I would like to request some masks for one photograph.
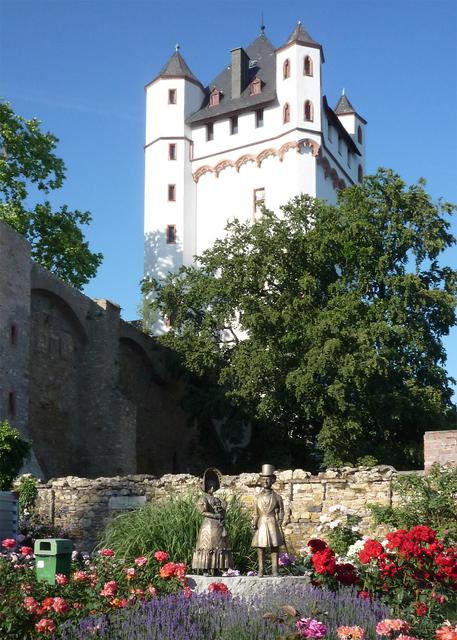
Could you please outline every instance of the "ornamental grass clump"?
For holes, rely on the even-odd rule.
[[[115,550],[118,557],[128,560],[143,555],[149,557],[154,549],[167,549],[170,560],[183,562],[190,566],[202,519],[196,508],[198,496],[195,492],[171,497],[163,501],[149,503],[138,509],[116,517],[109,522],[100,544]],[[244,573],[255,566],[257,552],[251,547],[252,533],[251,526],[252,516],[237,496],[232,496],[227,499],[226,527],[230,544],[234,552],[234,563],[236,568]]]

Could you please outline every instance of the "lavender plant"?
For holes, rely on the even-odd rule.
[[[329,631],[329,637],[336,637],[336,627],[343,625],[358,625],[366,629],[366,640],[375,640],[375,626],[378,621],[389,616],[390,612],[387,607],[358,598],[355,591],[344,589],[337,594],[312,587],[277,587],[266,596],[257,596],[247,599],[226,596],[222,594],[194,594],[189,598],[182,594],[172,595],[150,601],[133,608],[122,609],[110,615],[97,616],[63,628],[57,636],[58,640],[89,640],[94,637],[106,640],[199,640],[206,638],[216,640],[276,640],[283,629],[279,623],[263,617],[265,612],[280,606],[286,602],[291,604],[303,615],[315,617],[324,621]]]

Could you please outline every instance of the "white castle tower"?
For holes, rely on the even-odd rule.
[[[328,104],[322,89],[323,48],[306,32],[300,21],[284,45],[276,50],[261,29],[261,35],[246,49],[232,49],[230,64],[205,88],[196,78],[180,54],[178,47],[158,76],[146,86],[145,203],[145,274],[160,279],[168,272],[193,263],[193,257],[211,246],[217,238],[223,237],[227,221],[234,218],[253,221],[260,215],[260,203],[279,214],[281,205],[302,192],[335,203],[338,190],[362,179],[365,165],[365,120],[355,111],[344,92],[334,111]]]

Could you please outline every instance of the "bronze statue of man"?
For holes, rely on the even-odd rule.
[[[278,576],[278,565],[279,547],[285,544],[285,541],[282,529],[282,524],[284,517],[284,510],[283,501],[280,495],[273,490],[272,486],[276,480],[273,466],[269,464],[263,464],[261,469],[260,480],[262,487],[263,487],[256,500],[254,525],[255,531],[252,542],[252,547],[258,548],[258,576],[262,577],[265,570],[265,555],[267,550],[271,552],[272,572],[272,576]]]

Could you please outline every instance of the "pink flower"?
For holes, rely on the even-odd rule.
[[[57,584],[63,586],[67,585],[69,581],[67,576],[63,574],[59,573],[55,575],[56,582]]]
[[[130,580],[135,578],[136,572],[134,568],[126,568],[125,571],[127,579]]]
[[[158,551],[154,553],[154,557],[158,563],[159,562],[161,564],[166,563],[169,557],[169,556],[167,552],[163,551]]]
[[[300,618],[296,623],[297,631],[306,638],[314,639],[318,640],[325,637],[327,633],[327,629],[326,625],[321,622],[311,618]]]
[[[379,635],[383,635],[388,637],[392,637],[396,633],[402,632],[408,633],[410,629],[410,625],[406,621],[399,619],[385,619],[376,624],[376,633]]]
[[[76,582],[81,582],[85,581],[89,577],[85,571],[79,570],[73,574],[73,581]]]
[[[100,591],[100,595],[104,597],[113,597],[116,595],[117,591],[117,583],[114,581],[109,581],[104,584],[104,588]]]
[[[33,549],[30,547],[26,546],[22,546],[19,550],[20,553],[25,556],[32,555],[33,553]]]
[[[106,549],[101,549],[99,552],[100,555],[104,557],[111,557],[115,555],[114,553],[115,552],[110,549],[104,548]]]
[[[55,631],[56,627],[55,623],[54,621],[50,619],[42,618],[35,626],[36,631],[45,635],[50,635]]]
[[[141,567],[148,563],[148,558],[144,556],[137,557],[134,562],[139,567]]]
[[[110,604],[114,607],[117,608],[123,608],[127,606],[128,604],[128,600],[124,598],[114,598],[111,602]]]
[[[149,584],[146,588],[146,592],[151,596],[156,596],[157,594],[156,588],[153,585]]]
[[[189,586],[185,586],[183,589],[183,593],[186,598],[190,598],[193,594],[193,593],[190,587]]]
[[[65,613],[67,612],[69,608],[67,603],[64,598],[60,597],[55,597],[54,600],[52,607],[55,612],[58,613]]]
[[[38,607],[38,603],[32,596],[24,598],[22,605],[28,612],[34,614],[36,610]]]
[[[337,635],[340,640],[364,640],[365,636],[365,630],[359,626],[342,626],[336,629]]]
[[[8,549],[12,549],[16,547],[16,541],[13,539],[4,539],[2,542],[2,546]]]

